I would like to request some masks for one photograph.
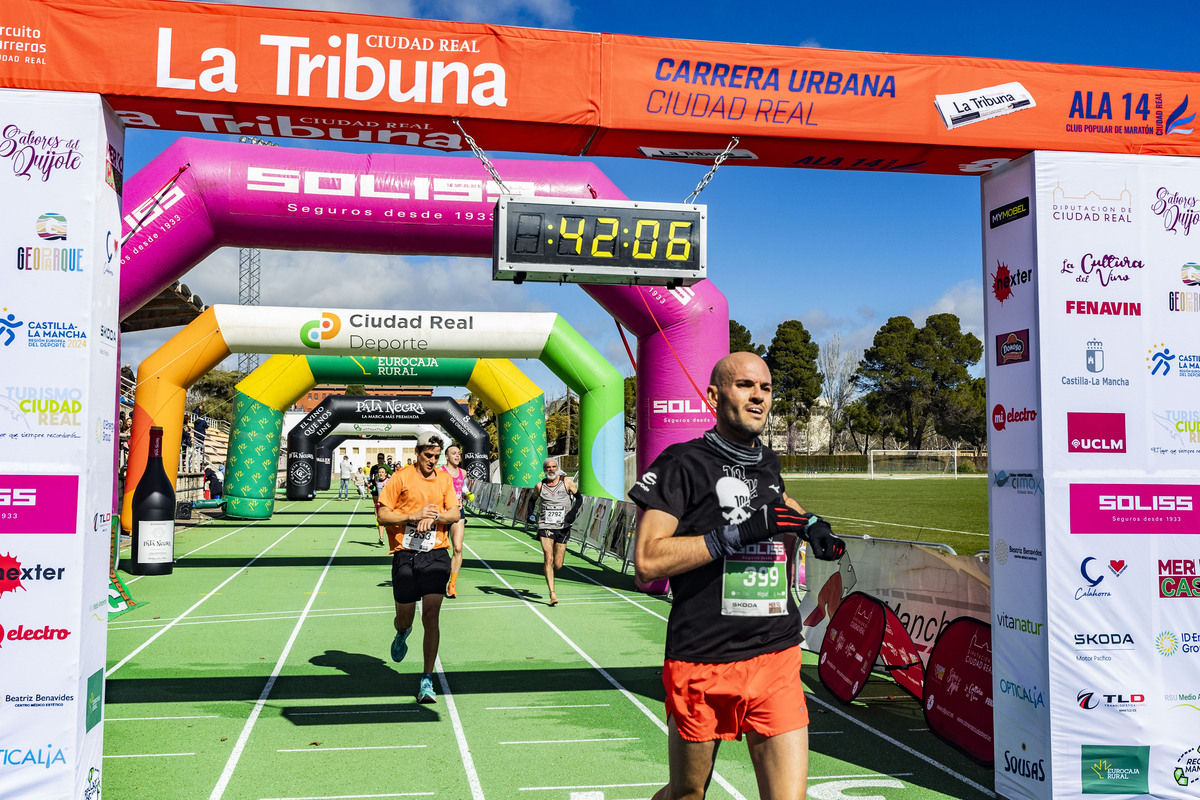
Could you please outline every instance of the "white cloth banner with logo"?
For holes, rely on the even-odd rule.
[[[1200,775],[1196,738],[1200,664],[1200,330],[1200,164],[1193,159],[1038,152],[983,179],[989,430],[993,556],[1008,550],[1008,564],[993,566],[993,614],[1046,622],[1042,632],[994,629],[997,793],[1008,797],[1067,798],[1098,794],[1194,798]]]
[[[4,276],[0,283],[0,673],[3,677],[3,711],[0,715],[0,797],[99,798],[102,766],[102,706],[106,644],[110,526],[113,507],[117,363],[118,245],[123,132],[98,95],[0,91],[0,268]]]

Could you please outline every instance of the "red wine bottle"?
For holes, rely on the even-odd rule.
[[[163,467],[162,450],[163,431],[161,427],[152,427],[150,431],[149,455],[146,467],[134,491],[132,502],[132,530],[131,553],[127,571],[136,575],[156,575],[171,574],[173,567],[175,493]]]

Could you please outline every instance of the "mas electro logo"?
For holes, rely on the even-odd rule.
[[[996,272],[990,274],[993,280],[992,292],[995,297],[1002,305],[1007,300],[1014,296],[1013,288],[1031,283],[1033,270],[1029,269],[1024,270],[1018,269],[1014,272],[1010,270],[1008,265],[998,260]]]
[[[1081,745],[1081,770],[1082,794],[1149,794],[1148,772],[1150,752],[1150,746],[1092,745]]]
[[[1195,312],[1200,311],[1200,291],[1190,290],[1168,291],[1167,310],[1173,312]],[[1183,265],[1181,269],[1181,280],[1185,287],[1200,287],[1200,265],[1192,262]]]
[[[1159,598],[1200,598],[1200,572],[1197,568],[1200,560],[1194,559],[1157,559]]]
[[[319,349],[322,342],[328,341],[337,336],[341,329],[341,320],[336,314],[325,312],[320,319],[307,322],[301,327],[300,334],[302,343],[309,348]]]
[[[1093,187],[1073,186],[1064,188],[1061,184],[1054,189],[1052,196],[1051,215],[1056,222],[1077,224],[1084,223],[1101,223],[1107,225],[1129,225],[1133,219],[1133,196],[1127,187],[1119,190],[1113,189],[1097,189]]]
[[[1152,376],[1167,377],[1172,376],[1180,378],[1200,378],[1200,354],[1173,352],[1164,341],[1148,347],[1145,360],[1147,369]]]
[[[39,217],[36,224],[37,235],[45,241],[65,241],[67,237],[67,218],[61,214],[53,212],[47,212]]]
[[[1006,410],[1003,404],[997,404],[992,410],[992,423],[995,431],[1004,431],[1009,424],[1035,421],[1038,415],[1037,411],[1022,407],[1021,411],[1014,408]]]
[[[24,566],[12,554],[0,555],[0,599],[7,592],[14,592],[18,589],[28,592],[27,583],[48,583],[61,581],[66,567],[46,567],[39,563],[31,567]]]
[[[24,321],[20,319],[6,307],[0,309],[0,346],[5,347],[12,346],[17,339],[17,331],[25,325]]]
[[[1125,255],[1096,253],[1084,253],[1075,263],[1067,258],[1063,260],[1059,273],[1073,276],[1075,282],[1096,286],[1107,287],[1114,284],[1120,286],[1146,267],[1142,261]]]
[[[1067,412],[1068,453],[1090,453],[1094,452],[1113,453],[1126,453],[1125,432],[1125,414],[1117,412]]]
[[[994,229],[1000,226],[1030,216],[1029,196],[992,210],[989,214],[989,227]]]
[[[1080,562],[1080,572],[1085,584],[1075,589],[1074,598],[1078,600],[1088,598],[1111,597],[1112,593],[1106,589],[1097,588],[1110,576],[1119,578],[1127,569],[1127,562],[1123,559],[1110,559],[1105,566],[1094,556],[1087,556]]]
[[[1103,709],[1117,711],[1123,713],[1134,713],[1142,709],[1145,703],[1145,696],[1139,693],[1115,694],[1098,692],[1091,689],[1083,689],[1077,693],[1077,704],[1080,709],[1090,711],[1098,709]]]
[[[1200,218],[1200,203],[1196,196],[1180,193],[1167,187],[1159,187],[1155,194],[1155,199],[1151,206],[1152,213],[1160,218],[1165,231],[1172,234],[1188,236]]]
[[[1030,358],[1029,329],[1022,330],[996,335],[996,366],[1002,366],[1007,364],[1028,362]]]

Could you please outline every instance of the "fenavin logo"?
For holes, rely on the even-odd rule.
[[[48,241],[65,241],[67,237],[67,219],[60,213],[48,212],[39,216],[36,225],[36,232],[39,237]]]
[[[335,314],[328,312],[324,312],[320,319],[308,321],[301,328],[301,340],[305,346],[315,349],[320,349],[322,341],[327,341],[337,336],[341,328],[340,318]]]

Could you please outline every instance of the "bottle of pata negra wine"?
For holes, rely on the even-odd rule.
[[[134,575],[156,575],[171,574],[173,567],[175,493],[163,467],[162,450],[163,430],[157,426],[150,429],[149,454],[146,468],[134,491],[132,502],[132,534],[130,562],[126,570]]]

